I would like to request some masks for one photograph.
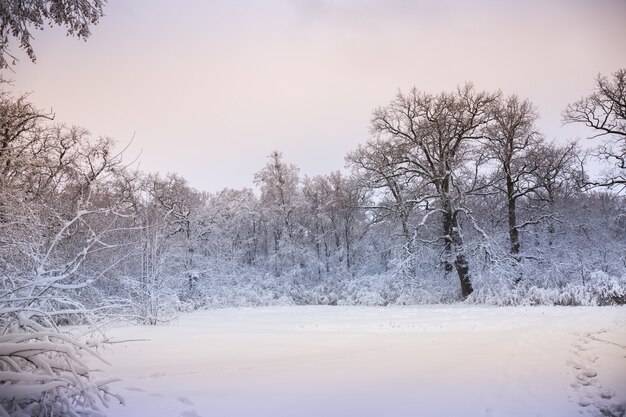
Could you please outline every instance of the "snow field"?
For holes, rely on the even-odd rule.
[[[421,416],[623,416],[626,405],[626,307],[554,307],[502,308],[460,305],[456,306],[377,307],[332,307],[324,306],[223,309],[186,314],[170,325],[158,327],[117,327],[107,333],[113,341],[146,340],[111,344],[103,353],[113,365],[105,371],[123,380],[110,387],[125,398],[126,406],[113,405],[108,412],[109,416],[206,417]]]

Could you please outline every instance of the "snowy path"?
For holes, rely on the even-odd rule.
[[[113,344],[104,355],[114,365],[106,371],[124,380],[110,387],[125,397],[126,407],[112,406],[109,416],[233,417],[366,416],[395,417],[414,416],[623,416],[626,405],[626,308],[499,308],[463,306],[429,307],[281,307],[208,311],[184,315],[175,324],[165,327],[129,327],[112,329],[108,334],[115,340],[146,339],[150,341]]]

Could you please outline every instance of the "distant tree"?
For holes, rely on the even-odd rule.
[[[281,152],[275,151],[268,156],[269,160],[265,167],[255,174],[255,184],[259,186],[261,190],[260,200],[262,213],[268,226],[269,240],[267,248],[273,263],[275,276],[280,276],[284,271],[285,267],[294,265],[297,256],[298,236],[302,231],[298,218],[302,205],[300,185],[299,170],[295,165],[284,162]]]
[[[329,174],[306,179],[303,188],[303,192],[306,208],[305,222],[308,226],[307,233],[313,240],[318,261],[325,266],[326,273],[331,270],[331,259],[335,258],[333,272],[344,271],[353,272],[358,251],[357,247],[366,230],[363,207],[367,203],[368,191],[362,187],[358,187],[355,181],[342,175],[338,170]]]
[[[184,276],[186,283],[180,286],[185,288],[186,298],[190,300],[196,300],[200,297],[196,293],[200,276],[200,258],[197,253],[199,228],[199,212],[204,203],[203,195],[190,187],[185,179],[175,174],[169,174],[162,179],[157,176],[149,177],[147,185],[149,194],[160,209],[164,230],[162,241],[173,247],[174,259],[170,262],[175,265],[179,275]]]
[[[262,224],[258,198],[251,189],[238,190],[227,188],[215,194],[208,196],[200,217],[199,234],[199,249],[210,259],[214,269],[234,275],[238,273],[240,268],[244,266],[249,267],[257,265],[259,248],[264,228]]]
[[[495,187],[506,196],[506,202],[509,238],[510,244],[510,253],[515,261],[520,262],[520,225],[518,221],[518,200],[526,196],[536,190],[536,183],[530,181],[530,177],[538,168],[536,159],[529,157],[543,140],[535,125],[539,116],[535,107],[527,100],[523,100],[515,95],[497,100],[491,110],[494,119],[485,130],[486,141],[486,149],[489,157],[494,159],[497,163]]]
[[[419,198],[414,182],[407,181],[403,174],[402,163],[405,157],[402,152],[389,141],[377,139],[372,139],[346,156],[346,162],[353,171],[356,179],[364,188],[382,192],[387,198],[383,198],[376,206],[376,214],[379,221],[391,216],[400,223],[402,237],[404,245],[408,252],[412,253],[412,235],[410,221],[410,217]]]
[[[576,142],[571,142],[562,145],[551,143],[543,143],[536,147],[528,157],[535,160],[536,169],[532,172],[533,192],[537,199],[552,204],[560,196],[567,196],[578,192],[582,174],[579,163],[580,157],[580,151]]]
[[[620,69],[611,76],[597,75],[595,89],[593,93],[567,106],[563,113],[563,122],[568,123],[581,123],[590,128],[594,129],[596,133],[592,138],[606,136],[607,140],[597,148],[597,156],[612,163],[612,168],[600,181],[588,183],[590,185],[612,187],[617,187],[620,191],[626,189],[626,69]]]
[[[326,213],[327,192],[328,188],[327,179],[323,176],[316,176],[311,178],[307,177],[304,179],[302,190],[306,213],[304,217],[304,226],[310,241],[314,249],[316,260],[316,271],[317,279],[321,280],[322,276],[331,272],[331,245],[329,241],[330,229],[330,221]]]
[[[103,15],[102,7],[107,0],[1,0],[0,5],[0,68],[8,68],[15,58],[9,51],[10,38],[16,39],[20,48],[24,50],[31,61],[35,62],[36,56],[31,42],[34,37],[31,32],[32,28],[41,30],[46,26],[64,26],[67,30],[67,34],[86,40],[90,35],[90,25],[95,25]]]
[[[558,220],[558,213],[555,208],[557,200],[571,196],[579,191],[579,186],[583,181],[583,174],[580,168],[580,151],[575,141],[562,145],[551,143],[545,143],[535,148],[528,157],[536,167],[531,174],[531,184],[529,188],[533,190],[534,200],[541,204],[537,208],[540,214],[539,218],[545,221],[547,225],[547,238],[549,246],[553,245],[555,230],[555,224]],[[536,220],[524,224],[540,222]]]

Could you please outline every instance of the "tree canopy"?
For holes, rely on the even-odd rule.
[[[0,68],[8,68],[17,59],[10,51],[10,40],[15,39],[18,43],[20,48],[24,50],[31,61],[35,62],[36,58],[35,52],[31,42],[33,38],[32,29],[41,30],[48,26],[61,26],[66,28],[68,35],[76,36],[80,39],[86,39],[91,35],[90,26],[98,23],[100,18],[104,14],[102,9],[106,0],[0,0]]]

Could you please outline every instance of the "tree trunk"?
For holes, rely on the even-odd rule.
[[[454,263],[458,275],[460,280],[461,290],[461,295],[463,299],[467,298],[473,291],[473,287],[471,282],[471,278],[469,272],[469,264],[463,253],[458,253]]]
[[[469,263],[464,252],[463,239],[459,229],[457,214],[449,203],[445,203],[444,206],[446,208],[443,214],[444,229],[446,229],[445,244],[445,250],[451,258],[452,252],[456,254],[454,262],[450,263],[450,258],[446,259],[445,263],[446,273],[455,269],[459,278],[461,289],[461,297],[465,300],[473,291],[473,287],[471,281],[471,276],[469,272]]]
[[[507,174],[507,189],[508,211],[509,239],[510,237],[510,252],[514,259],[518,262],[520,261],[519,253],[520,251],[519,230],[517,226],[516,205],[516,200],[514,192],[514,184],[510,174]]]
[[[451,273],[454,267],[451,261],[452,255],[452,231],[453,215],[451,207],[448,203],[444,203],[444,212],[442,217],[443,223],[444,240],[444,244],[445,258],[443,263],[446,273]]]

